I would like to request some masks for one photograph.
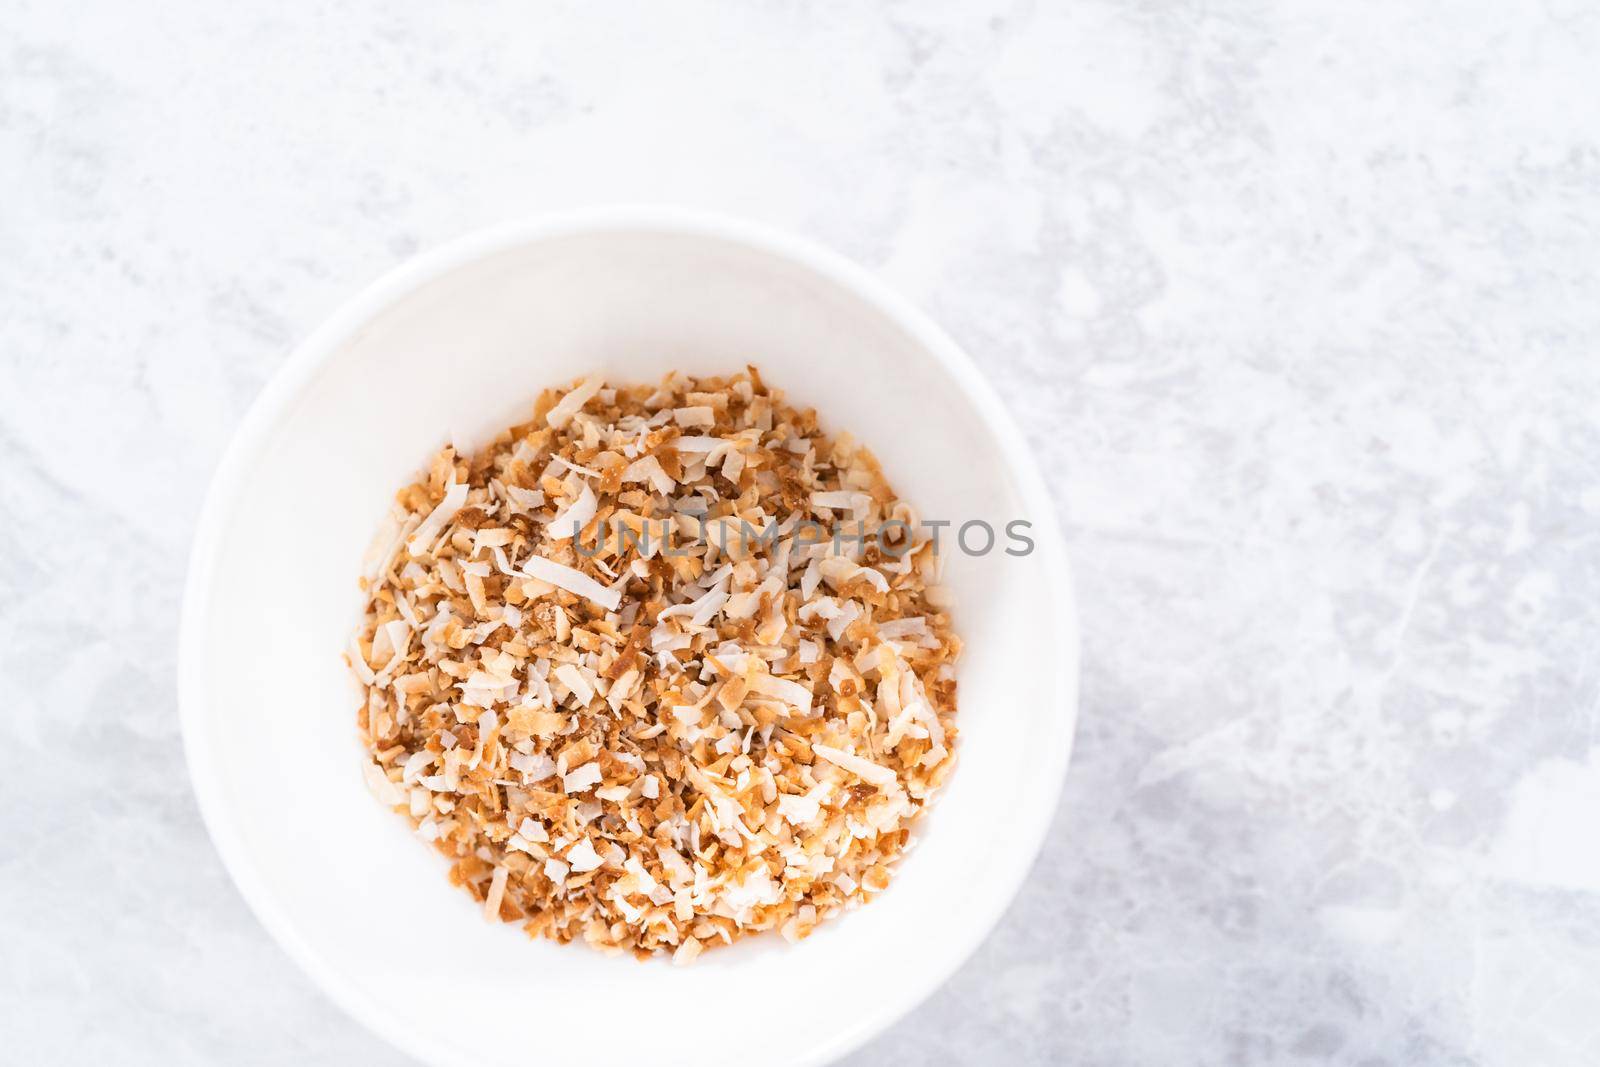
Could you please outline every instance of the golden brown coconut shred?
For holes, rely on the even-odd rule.
[[[483,903],[486,915],[564,943],[579,937],[607,951],[670,952],[680,963],[748,932],[776,929],[795,941],[827,917],[883,891],[916,816],[953,767],[957,640],[939,609],[936,550],[863,447],[820,432],[814,412],[793,409],[751,369],[728,379],[670,375],[657,386],[606,386],[596,377],[541,395],[530,422],[513,427],[472,457],[444,448],[423,478],[403,489],[368,562],[366,616],[347,656],[368,693],[359,714],[369,787],[454,862],[449,877]],[[892,519],[907,523],[881,545],[868,535]]]

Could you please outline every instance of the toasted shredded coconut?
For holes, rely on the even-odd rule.
[[[748,933],[774,930],[790,941],[885,889],[915,820],[954,766],[957,639],[951,632],[932,541],[916,533],[893,554],[832,537],[916,513],[893,495],[871,454],[846,437],[823,436],[813,412],[792,409],[752,371],[725,379],[671,375],[654,387],[609,387],[596,376],[541,396],[530,418],[470,457],[446,447],[419,480],[401,491],[363,573],[367,614],[345,657],[368,694],[356,716],[368,747],[367,788],[452,862],[451,879],[477,898],[489,920],[520,922],[529,934],[684,962]]]

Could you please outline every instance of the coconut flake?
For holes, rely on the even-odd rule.
[[[679,407],[673,411],[673,419],[679,427],[711,427],[715,425],[715,414],[711,406],[702,406]]]
[[[647,455],[630,464],[623,472],[622,479],[623,483],[649,482],[658,493],[670,496],[676,491],[677,483],[665,472],[655,455]]]
[[[679,437],[671,442],[673,448],[681,454],[699,454],[711,452],[727,443],[724,439],[712,436],[686,436]]]
[[[586,791],[599,783],[602,779],[602,773],[598,762],[591,761],[571,771],[562,777],[563,791],[570,794]]]
[[[602,478],[601,472],[591,468],[579,465],[558,455],[551,458],[549,468],[552,473],[558,474],[562,471],[570,471],[591,478]]]
[[[346,658],[362,683],[368,687],[375,683],[376,677],[362,653],[357,636],[352,636]]]
[[[897,784],[898,778],[893,770],[849,752],[828,745],[812,743],[811,748],[815,754],[868,782],[881,788]]]
[[[523,775],[528,783],[536,783],[553,775],[556,769],[554,762],[550,757],[541,753],[526,754],[514,752],[508,758],[508,764]]]
[[[885,639],[901,639],[909,637],[920,637],[928,633],[927,620],[922,616],[912,616],[878,623],[876,629],[879,637]]]
[[[546,535],[553,540],[564,540],[577,536],[594,516],[597,509],[597,500],[591,486],[586,482],[581,484],[581,488],[577,497],[551,518],[546,527]]]
[[[375,797],[386,806],[393,807],[407,803],[409,798],[406,792],[387,778],[381,767],[369,761],[364,765],[364,773],[367,786]]]
[[[384,526],[370,546],[364,559],[366,564],[363,575],[371,582],[387,572],[418,521],[414,515],[399,517],[392,511],[385,519]]]
[[[611,611],[615,611],[620,604],[621,596],[618,590],[607,587],[591,577],[576,569],[537,555],[531,555],[522,563],[521,572],[524,576],[545,582],[594,602]]]
[[[573,664],[563,664],[555,668],[554,675],[569,688],[577,699],[580,707],[585,707],[593,701],[595,690],[589,678],[582,669]]]
[[[614,713],[620,711],[622,705],[631,694],[640,677],[638,669],[630,668],[615,680],[606,694],[607,703]]]
[[[604,385],[603,376],[595,375],[584,379],[561,399],[547,414],[546,419],[548,425],[553,428],[563,428]]]
[[[810,601],[822,579],[820,565],[818,560],[812,559],[803,573],[800,584],[800,592],[802,600]]]
[[[471,555],[476,556],[485,548],[503,547],[508,544],[514,539],[515,531],[506,527],[481,528],[475,532]]]
[[[810,497],[811,504],[816,507],[838,510],[845,510],[852,506],[854,494],[848,491],[829,491],[813,492]]]
[[[687,937],[673,953],[672,961],[675,966],[683,966],[693,962],[701,953],[704,945],[694,937]]]
[[[499,921],[500,915],[500,908],[504,895],[510,869],[500,866],[495,868],[490,880],[490,884],[484,903],[484,916],[491,921]]]
[[[387,638],[389,646],[393,651],[391,657],[382,669],[377,673],[390,677],[405,659],[411,643],[411,629],[403,619],[395,619],[386,623],[380,628]]]
[[[822,804],[831,792],[832,788],[830,783],[822,780],[804,794],[779,796],[777,800],[778,810],[781,816],[793,826],[800,829],[808,828],[817,820]]]
[[[408,550],[412,556],[420,556],[430,547],[439,534],[464,506],[468,495],[467,483],[452,483],[447,487],[444,497],[420,524],[407,543]]]
[[[413,630],[421,630],[422,626],[409,596],[402,592],[396,591],[395,596],[396,608]]]
[[[404,763],[402,769],[402,781],[409,783],[416,780],[437,758],[435,753],[423,749],[411,754]]]
[[[812,691],[799,683],[768,674],[756,674],[748,679],[748,684],[751,691],[778,699],[793,706],[801,716],[808,716],[811,710],[813,697]]]
[[[506,495],[515,510],[525,514],[545,505],[545,495],[542,491],[526,489],[516,485],[505,485],[505,491]]]
[[[835,641],[841,640],[846,629],[862,614],[862,610],[856,601],[848,600],[841,604],[838,612],[827,624],[827,630],[831,639]]]
[[[595,849],[589,838],[580,838],[564,855],[573,872],[582,873],[598,869],[602,864],[602,859]]]
[[[705,627],[724,606],[729,598],[727,581],[720,581],[702,596],[691,602],[671,606],[662,610],[658,615],[658,621],[679,616],[689,616],[691,627]]]

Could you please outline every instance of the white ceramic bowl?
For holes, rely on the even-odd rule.
[[[372,285],[299,346],[250,411],[215,476],[195,540],[181,627],[180,703],[189,766],[207,825],[232,876],[264,925],[343,1008],[395,1045],[433,1064],[820,1064],[844,1054],[912,1008],[960,966],[996,922],[1026,875],[1055,809],[1076,719],[1077,637],[1064,549],[1045,486],[1024,442],[974,365],[925,317],[857,267],[810,244],[724,218],[651,209],[611,209],[493,228],[417,258]],[[449,435],[479,441],[523,416],[539,390],[598,368],[614,380],[654,380],[670,369],[721,373],[750,362],[799,404],[817,407],[825,430],[850,430],[877,453],[892,484],[928,518],[1031,523],[1032,554],[972,556],[945,550],[956,628],[967,644],[959,669],[959,765],[887,893],[794,946],[765,935],[677,968],[528,939],[516,925],[488,925],[468,896],[446,884],[445,862],[365,791],[353,716],[360,696],[340,657],[359,612],[358,564],[393,494]]]

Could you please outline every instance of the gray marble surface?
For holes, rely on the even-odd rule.
[[[210,848],[185,778],[174,706],[174,636],[185,554],[204,486],[232,427],[292,344],[357,287],[417,250],[504,217],[605,200],[680,202],[742,213],[816,236],[866,264],[927,305],[967,347],[1010,404],[1045,464],[1075,553],[1086,645],[1079,748],[1049,845],[1003,926],[942,992],[848,1063],[1573,1065],[1600,1059],[1600,72],[1600,11],[1586,0],[812,4],[148,3],[7,0],[0,24],[0,654],[6,828],[0,846],[0,1059],[15,1063],[320,1065],[406,1062],[333,1008],[253,921]]]

